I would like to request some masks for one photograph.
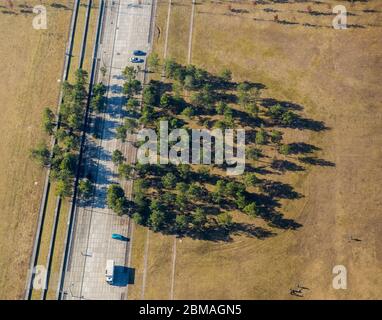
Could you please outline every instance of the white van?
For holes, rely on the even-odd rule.
[[[106,282],[110,283],[108,284],[113,284],[114,270],[114,260],[107,260],[106,266],[106,270],[105,274],[106,278]]]

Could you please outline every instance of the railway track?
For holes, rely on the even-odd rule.
[[[41,289],[40,300],[46,300],[51,278],[51,272],[53,256],[57,247],[56,240],[59,229],[59,219],[63,200],[59,195],[56,199],[55,209],[53,215],[53,220],[49,239],[50,237],[48,252],[43,252],[40,250],[44,232],[48,232],[49,225],[46,221],[47,217],[48,198],[55,196],[51,193],[50,168],[47,169],[42,199],[40,206],[38,222],[34,244],[32,254],[25,295],[26,300],[37,299],[37,290],[33,289],[36,273],[36,268],[46,256],[46,261],[44,265],[45,269],[45,279],[42,280],[44,284]],[[77,32],[80,16],[80,8],[84,5],[85,1],[75,0],[73,10],[69,32],[69,38],[67,48],[65,54],[64,66],[62,76],[62,81],[68,81],[71,74],[78,69],[83,68],[88,42],[88,38],[90,19],[93,7],[93,0],[86,0],[86,7],[85,21],[79,55],[79,61],[78,66],[73,65],[74,50]],[[56,129],[60,128],[60,107],[63,98],[63,94],[61,90],[58,101]],[[87,105],[86,111],[84,116],[85,128],[92,87],[92,78],[90,81]],[[53,137],[51,141],[51,157],[53,157],[53,147],[57,144],[57,140]],[[75,192],[78,181],[78,172],[75,181]],[[81,159],[81,150],[78,158]],[[103,4],[103,0],[99,1]]]

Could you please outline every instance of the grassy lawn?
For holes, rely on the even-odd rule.
[[[141,226],[134,225],[134,230],[130,265],[134,270],[135,273],[134,278],[134,285],[130,285],[128,289],[128,299],[133,299],[137,300],[141,299],[142,286],[144,267],[144,256],[145,248],[147,233],[147,229]]]
[[[381,172],[378,168],[381,155],[381,113],[377,106],[382,97],[378,85],[378,70],[381,65],[380,22],[382,6],[378,1],[351,4],[343,2],[348,8],[348,30],[334,30],[331,26],[332,17],[328,4],[280,4],[257,5],[222,2],[198,1],[194,24],[192,60],[195,65],[202,67],[215,74],[225,67],[230,69],[236,82],[247,80],[265,85],[260,98],[293,103],[304,118],[323,122],[328,129],[323,131],[279,128],[284,132],[284,142],[310,144],[319,149],[314,154],[320,161],[310,165],[303,164],[303,171],[280,172],[275,170],[259,175],[264,179],[270,179],[291,185],[302,197],[294,200],[282,199],[280,210],[285,218],[295,220],[303,226],[296,230],[271,229],[276,235],[263,240],[236,233],[229,242],[217,242],[187,239],[178,240],[175,286],[175,299],[246,299],[290,298],[289,289],[300,283],[311,289],[304,292],[305,299],[345,298],[381,298],[381,281],[377,276],[381,266],[381,233],[377,226]],[[170,285],[172,256],[172,244],[163,239],[157,250],[150,246],[148,261],[153,261],[148,269],[146,286],[147,298],[164,298]],[[187,29],[192,8],[179,10],[175,4],[171,13],[168,53],[182,64],[187,57],[188,35]],[[346,265],[348,272],[349,290],[336,290],[332,288],[332,268],[339,264]],[[168,13],[162,0],[157,21],[163,28]],[[153,47],[159,56],[163,56],[163,31]],[[235,221],[254,223],[246,218],[233,212]],[[349,242],[349,235],[361,238],[359,243]],[[266,226],[262,220],[256,219],[255,226]],[[269,162],[257,164],[269,170]],[[265,149],[266,155],[272,158],[271,150]],[[342,1],[327,1],[336,5]],[[370,139],[375,148],[370,148]]]
[[[145,299],[170,299],[171,274],[172,266],[173,237],[151,232],[150,235],[150,242],[148,254],[147,276],[146,280]]]
[[[173,249],[173,237],[167,236],[149,231],[149,238],[148,255],[145,287],[144,294],[144,299],[169,299],[170,294],[172,259],[171,253]],[[145,257],[145,252],[147,237],[147,228],[135,224],[134,231],[131,261],[131,266],[135,271],[134,285],[129,286],[128,299],[141,299],[142,295],[142,291]]]
[[[170,20],[168,42],[168,57],[174,58],[180,63],[187,64],[189,33],[191,13],[191,1],[177,0],[172,2],[172,4]]]
[[[155,28],[154,41],[158,44],[156,48],[156,51],[160,57],[163,57],[164,53],[165,39],[167,20],[168,6],[168,1],[164,0],[158,0],[157,3],[156,13],[155,20]]]

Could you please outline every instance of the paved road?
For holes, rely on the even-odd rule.
[[[115,139],[116,127],[120,125],[125,114],[121,107],[125,101],[122,92],[123,81],[121,74],[123,69],[130,64],[129,60],[134,49],[148,51],[152,10],[152,0],[109,0],[106,7],[102,43],[100,48],[99,67],[105,66],[109,70],[104,78],[99,72],[100,80],[108,84],[108,100],[106,112],[99,116],[92,116],[92,128],[102,133],[97,135],[98,139],[91,135],[87,136],[85,169],[96,182],[95,198],[88,203],[77,203],[76,214],[71,248],[64,285],[65,299],[100,299],[115,300],[127,298],[127,285],[133,281],[134,268],[129,268],[129,247],[131,242],[112,240],[110,234],[115,233],[131,236],[131,221],[126,217],[119,217],[106,206],[106,192],[109,184],[118,182],[115,167],[111,160],[111,155],[114,150],[119,149],[124,153],[128,163],[135,161],[136,151],[130,142],[122,143]],[[113,259],[116,265],[115,272],[115,285],[108,285],[105,280],[106,259]],[[128,181],[123,183],[126,194],[131,197],[132,182]]]

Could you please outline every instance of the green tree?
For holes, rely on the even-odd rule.
[[[281,122],[285,125],[292,125],[296,122],[297,118],[296,114],[295,114],[291,111],[289,110],[283,114],[282,117]]]
[[[59,142],[63,141],[69,134],[68,133],[66,129],[62,127],[58,129],[55,133],[55,137],[58,141]]]
[[[71,196],[72,192],[72,184],[70,180],[68,179],[61,179],[56,182],[56,195],[59,196],[63,197],[67,197]]]
[[[286,155],[290,154],[291,150],[291,148],[289,144],[282,144],[284,145],[280,145],[279,150],[280,153],[284,155]]]
[[[95,85],[93,89],[93,95],[91,103],[92,109],[98,113],[103,111],[104,110],[105,102],[106,100],[104,96],[106,92],[106,87],[103,83],[99,83]]]
[[[127,207],[127,200],[124,193],[123,189],[117,184],[112,184],[108,187],[107,194],[107,203],[109,207],[113,210],[119,215],[123,214],[126,211]]]
[[[162,198],[163,205],[167,208],[173,207],[175,203],[176,198],[175,194],[171,193],[172,192],[165,191],[162,195],[161,200]]]
[[[171,96],[169,94],[165,93],[161,96],[160,101],[160,105],[161,107],[166,109],[170,107],[172,101],[171,100]]]
[[[44,143],[40,143],[37,147],[31,150],[31,155],[33,159],[37,161],[40,165],[44,166],[48,166],[50,163],[50,152],[47,147]]]
[[[59,167],[60,171],[64,173],[67,173],[68,176],[74,176],[76,170],[77,164],[77,156],[70,152],[65,152],[60,162]]]
[[[183,115],[188,118],[190,118],[194,115],[194,111],[192,107],[187,107],[182,111],[182,115]]]
[[[247,204],[247,200],[245,195],[243,191],[238,191],[235,196],[235,202],[237,206],[239,209],[243,209],[246,205]]]
[[[118,167],[118,173],[120,177],[126,179],[130,179],[131,177],[132,171],[132,167],[129,165],[125,163],[120,163]]]
[[[106,91],[106,86],[101,82],[96,84],[95,84],[93,88],[93,96],[99,96],[97,95],[101,96],[105,95],[105,94],[107,90]]]
[[[159,64],[160,66],[160,61],[159,57],[157,53],[153,52],[152,54],[151,52],[147,59],[148,66],[150,70],[154,72],[158,72]]]
[[[273,143],[278,144],[282,141],[283,133],[280,131],[276,130],[272,130],[269,136],[270,136],[270,139]]]
[[[228,128],[229,128],[229,123],[228,125],[225,121],[221,120],[217,120],[214,124],[214,127],[219,129],[224,130]]]
[[[233,112],[231,108],[227,107],[224,112],[224,120],[226,124],[230,127],[233,127],[234,123],[233,114]]]
[[[86,200],[91,198],[93,191],[93,186],[90,180],[86,178],[79,180],[78,189],[79,195],[81,198]]]
[[[142,86],[140,81],[135,79],[134,80],[128,81],[124,83],[123,88],[123,93],[127,95],[130,98],[135,95],[140,93],[142,89]]]
[[[257,160],[261,157],[263,156],[262,152],[259,148],[253,147],[249,147],[251,148],[246,149],[247,158],[251,160]]]
[[[80,145],[80,141],[78,136],[71,134],[72,135],[67,135],[61,140],[64,148],[69,151],[74,151],[79,149]]]
[[[231,181],[226,184],[224,189],[226,194],[231,197],[235,197],[236,194],[240,192],[244,192],[245,190],[245,186],[242,184],[238,182],[234,181]]]
[[[127,135],[127,130],[125,126],[118,126],[116,129],[116,138],[122,140],[120,141],[125,142]]]
[[[126,129],[126,130],[133,131],[135,130],[133,129],[136,129],[138,125],[136,120],[132,118],[125,118],[124,125]]]
[[[245,109],[252,117],[257,117],[258,115],[259,110],[258,105],[254,102],[248,102],[250,103],[246,104]]]
[[[181,66],[180,65],[176,63],[174,59],[166,59],[164,62],[164,69],[166,78],[174,78],[177,71]]]
[[[188,195],[190,199],[195,201],[199,199],[203,196],[203,190],[201,186],[194,182],[192,183],[191,183],[188,189],[187,194]]]
[[[275,120],[280,119],[284,113],[284,111],[281,105],[279,104],[275,104],[269,108],[268,113],[271,118]]]
[[[85,70],[79,69],[75,71],[75,82],[73,86],[71,86],[72,91],[71,89],[69,96],[69,100],[71,100],[77,108],[75,108],[75,113],[79,113],[80,110],[82,115],[83,108],[85,107],[85,103],[87,96],[87,92],[86,90],[88,73]]]
[[[196,88],[197,84],[195,79],[193,75],[186,75],[184,81],[184,88],[187,90],[194,90]]]
[[[255,140],[256,144],[263,145],[265,145],[267,142],[267,135],[266,131],[262,128],[260,130],[256,132],[256,136]]]
[[[175,175],[174,174],[170,172],[171,173],[168,173],[164,176],[163,176],[161,180],[163,185],[166,189],[171,189],[175,188],[176,183],[177,179]]]
[[[137,70],[132,66],[126,66],[124,70],[122,72],[123,77],[124,77],[127,82],[130,82],[136,79],[137,74]]]
[[[226,68],[222,70],[219,75],[222,80],[226,82],[230,82],[232,79],[232,72],[228,69]]]
[[[148,188],[148,183],[146,179],[140,178],[134,181],[133,189],[135,194],[140,193],[145,193],[147,188]]]
[[[210,174],[210,170],[209,166],[205,166],[207,165],[203,166],[202,166],[197,169],[197,173],[199,176],[200,183],[201,182],[207,182],[209,178]]]
[[[216,187],[215,191],[220,193],[223,194],[226,192],[226,184],[224,180],[218,180],[215,187]]]
[[[132,217],[135,223],[139,225],[144,225],[144,218],[142,214],[138,212],[134,212],[134,213]]]
[[[228,105],[224,102],[221,101],[217,103],[216,108],[216,112],[221,115],[223,115],[227,109],[228,107]]]
[[[139,101],[137,99],[131,98],[129,100],[128,98],[127,106],[127,110],[131,111],[135,111],[135,110],[139,105]]]
[[[186,181],[187,180],[190,178],[191,172],[191,166],[188,164],[181,164],[176,168],[178,169],[178,173],[180,177],[181,178]]]
[[[218,180],[215,186],[215,189],[213,193],[212,191],[212,199],[215,203],[220,204],[223,200],[225,197],[226,193],[225,188],[226,184],[224,180]]]
[[[73,130],[78,131],[82,128],[82,123],[83,119],[82,117],[82,113],[77,112],[73,112],[68,115],[67,122],[68,126]]]
[[[176,195],[175,204],[176,206],[179,211],[183,211],[187,208],[188,204],[188,199],[185,193],[179,193]]]
[[[149,220],[149,224],[155,232],[160,230],[163,226],[165,222],[165,214],[163,211],[157,210],[153,210],[150,215]]]
[[[104,66],[103,65],[100,69],[102,76],[105,77],[107,70],[108,69]]]
[[[206,211],[201,208],[197,208],[192,216],[192,223],[196,229],[204,229],[205,226],[208,220],[207,219],[207,215]]]
[[[43,112],[43,125],[45,132],[47,132],[50,136],[51,134],[52,136],[55,125],[55,116],[53,112],[49,108],[45,108]]]
[[[246,106],[250,101],[250,96],[249,89],[250,91],[250,86],[248,83],[244,82],[242,83],[240,83],[237,87],[238,93],[238,97],[239,103],[242,108],[246,108]]]
[[[175,224],[178,231],[185,231],[187,229],[188,225],[188,219],[186,215],[182,214],[178,215],[177,215],[175,219]]]
[[[244,212],[250,216],[254,217],[258,216],[259,212],[255,202],[251,202],[251,203],[245,206],[243,210]]]
[[[217,217],[217,221],[219,225],[220,226],[224,228],[229,228],[232,224],[232,216],[227,212],[222,212],[224,213],[220,213]]]
[[[183,182],[180,182],[176,184],[176,189],[179,193],[184,194],[188,191],[188,186],[187,184]]]
[[[240,92],[248,92],[250,89],[251,88],[249,83],[247,82],[241,82],[243,83],[239,83],[237,86],[237,90]]]
[[[119,150],[114,150],[112,154],[112,160],[115,165],[118,165],[122,163],[125,159],[121,151]]]
[[[156,82],[150,81],[148,85],[144,87],[142,94],[142,99],[144,107],[150,106],[154,106],[158,101],[159,97],[159,90],[158,85]]]
[[[252,187],[256,185],[259,181],[260,180],[256,177],[255,173],[246,173],[244,176],[244,183],[246,187]]]

